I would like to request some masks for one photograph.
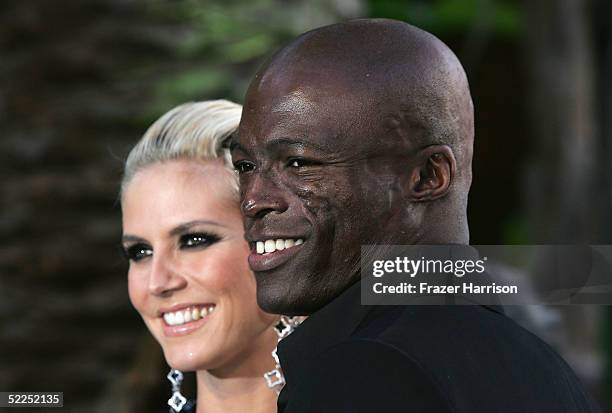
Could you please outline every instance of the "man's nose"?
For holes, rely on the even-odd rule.
[[[243,193],[243,199],[241,205],[242,214],[249,218],[260,218],[270,213],[281,213],[287,210],[288,206],[285,193],[271,177],[266,174],[259,173],[254,175],[251,180],[242,187]]]
[[[155,256],[154,254],[149,279],[149,293],[156,296],[162,297],[170,295],[175,291],[182,289],[187,285],[187,280],[181,275],[173,258],[166,256]]]

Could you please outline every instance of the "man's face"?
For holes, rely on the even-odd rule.
[[[287,93],[248,92],[238,135],[232,147],[233,162],[240,175],[242,210],[245,217],[245,233],[251,247],[249,263],[256,276],[258,303],[265,311],[288,314],[308,314],[320,308],[342,292],[358,275],[361,244],[380,242],[401,205],[400,169],[408,170],[405,163],[401,166],[398,158],[374,136],[381,136],[371,120],[361,115],[358,100],[306,89],[296,89]]]

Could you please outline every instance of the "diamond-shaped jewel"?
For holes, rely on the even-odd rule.
[[[183,375],[181,371],[175,369],[171,369],[167,376],[168,380],[175,386],[180,385],[183,379]]]
[[[168,405],[176,412],[180,412],[185,404],[187,403],[187,400],[180,392],[176,391],[168,401]]]
[[[278,385],[284,385],[285,381],[281,373],[278,369],[274,369],[274,370],[268,372],[264,374],[264,377],[269,388],[273,388]]]
[[[293,327],[297,327],[300,323],[300,320],[298,316],[281,316],[281,321],[282,319],[284,323],[289,325]]]
[[[291,325],[287,323],[281,318],[278,323],[275,327],[276,332],[279,337],[279,339],[285,338],[287,336],[291,333],[293,329]]]
[[[280,366],[280,361],[277,353],[277,349],[276,347],[272,353],[271,353],[276,365],[279,366]]]

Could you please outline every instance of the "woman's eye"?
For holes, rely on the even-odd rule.
[[[234,169],[240,174],[246,173],[251,171],[255,169],[255,164],[249,161],[247,161],[241,160],[243,161],[238,161],[234,163]]]
[[[195,234],[186,234],[181,237],[179,243],[181,248],[192,248],[211,245],[219,240],[219,237],[212,234],[199,233]]]
[[[153,251],[151,247],[145,244],[136,244],[128,247],[124,247],[124,254],[130,261],[137,262],[152,255]]]

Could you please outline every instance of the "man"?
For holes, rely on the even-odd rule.
[[[247,92],[240,128],[232,146],[232,158],[240,176],[242,204],[247,239],[254,249],[248,260],[256,276],[258,301],[263,310],[282,314],[311,316],[295,333],[280,344],[279,353],[287,384],[279,399],[279,412],[366,412],[375,411],[454,412],[585,412],[598,410],[566,364],[546,345],[508,319],[498,309],[479,306],[441,306],[369,307],[360,305],[359,276],[360,246],[364,244],[468,244],[467,197],[470,184],[473,137],[473,108],[465,74],[455,55],[435,37],[406,23],[388,20],[358,20],[320,28],[300,36],[276,54],[256,76]]]

